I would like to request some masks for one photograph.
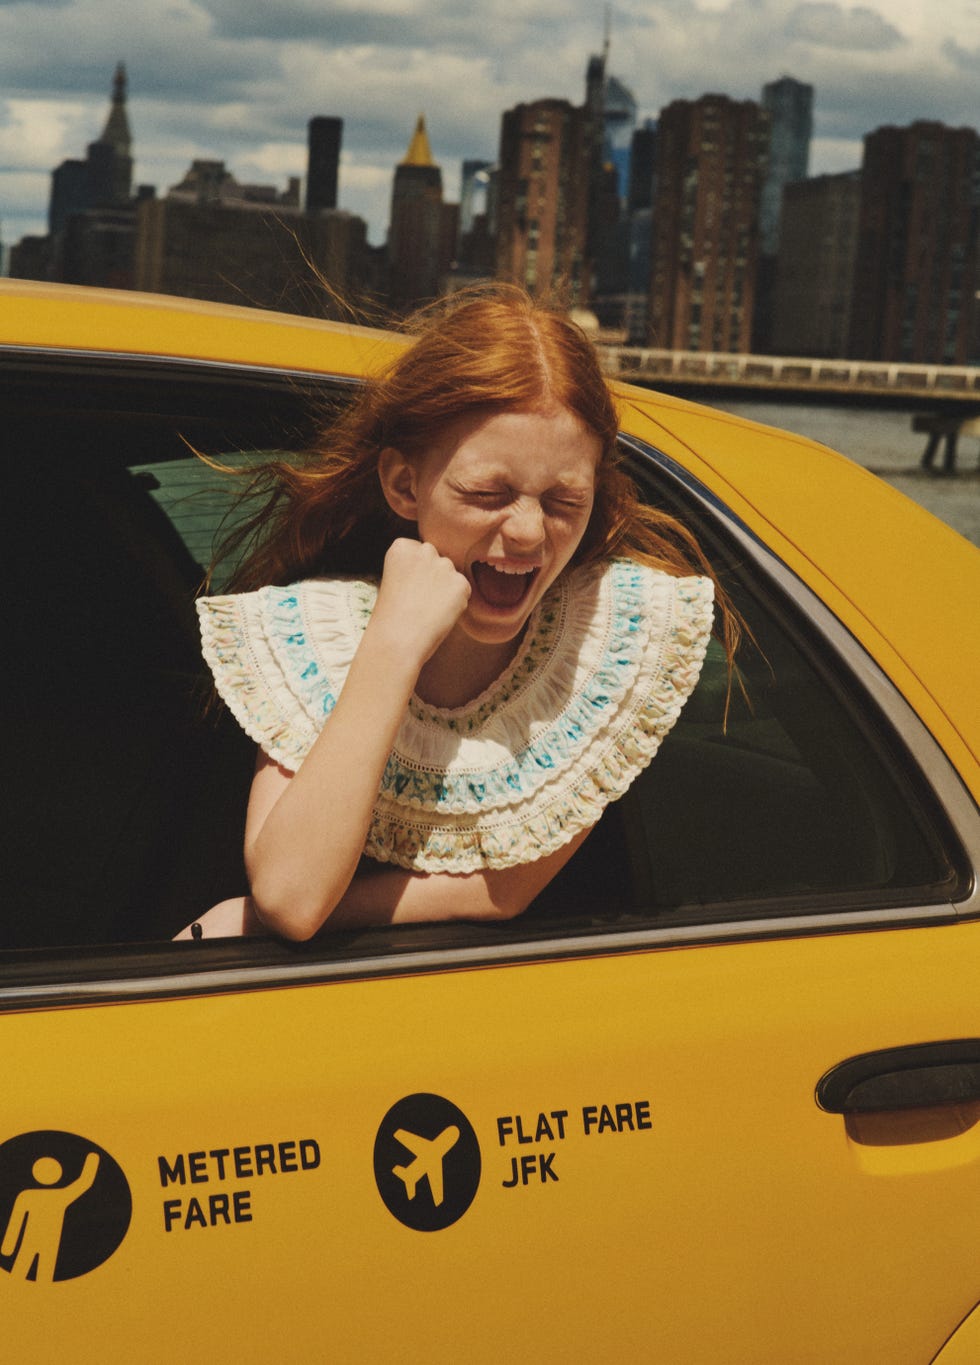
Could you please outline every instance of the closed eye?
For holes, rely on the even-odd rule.
[[[588,498],[584,496],[568,495],[570,496],[552,496],[545,500],[546,510],[556,515],[562,515],[566,516],[573,515],[585,509],[588,504]]]
[[[509,489],[461,489],[460,491],[464,497],[480,505],[497,506],[504,506],[512,500],[513,494]]]

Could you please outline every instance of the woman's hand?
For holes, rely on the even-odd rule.
[[[399,651],[400,656],[417,659],[419,671],[448,636],[466,608],[471,590],[468,580],[430,544],[405,538],[395,539],[387,551],[376,605],[370,622],[374,633],[383,633]]]

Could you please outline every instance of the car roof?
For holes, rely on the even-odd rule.
[[[633,413],[622,423],[679,462],[728,506],[836,615],[880,665],[933,732],[975,795],[980,795],[980,551],[897,489],[842,455],[808,439],[671,397],[633,391],[625,398]]]
[[[17,280],[0,280],[0,344],[76,351],[183,358],[231,364],[346,375],[367,374],[386,362],[405,341],[396,334],[353,324],[178,297]]]
[[[650,443],[691,473],[822,599],[886,672],[939,741],[975,795],[980,797],[980,707],[977,702],[980,667],[980,551],[882,480],[841,455],[807,439],[662,394],[614,382],[623,431]],[[172,297],[7,280],[0,281],[0,346],[175,358],[341,376],[369,375],[389,361],[405,341],[395,334],[349,324]]]

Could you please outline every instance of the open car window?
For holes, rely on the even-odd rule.
[[[206,707],[208,684],[199,651],[193,599],[233,503],[232,484],[189,453],[188,445],[239,462],[259,451],[300,449],[311,436],[301,396],[291,383],[267,384],[258,404],[250,375],[125,371],[92,382],[73,372],[47,378],[45,412],[19,398],[5,429],[0,495],[8,604],[8,760],[15,798],[5,826],[0,948],[56,950],[110,945],[114,951],[165,940],[219,899],[246,891],[240,848],[254,750],[227,715]],[[718,567],[754,638],[742,649],[731,693],[725,656],[713,645],[698,688],[650,768],[608,812],[573,861],[520,920],[491,929],[460,926],[363,934],[353,944],[327,932],[304,953],[386,954],[425,943],[535,941],[629,929],[704,928],[802,916],[947,907],[964,889],[968,873],[955,838],[916,763],[874,700],[852,677],[836,645],[734,539],[724,513],[691,496],[656,452],[628,443],[644,495],[686,518]]]

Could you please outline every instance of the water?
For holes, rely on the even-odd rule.
[[[728,400],[710,404],[727,412],[814,439],[837,450],[883,478],[962,534],[970,542],[980,547],[980,437],[962,437],[959,442],[956,474],[944,477],[921,470],[920,463],[927,439],[926,434],[912,431],[912,410],[859,408],[756,400]],[[941,447],[936,459],[939,465],[943,454]]]

